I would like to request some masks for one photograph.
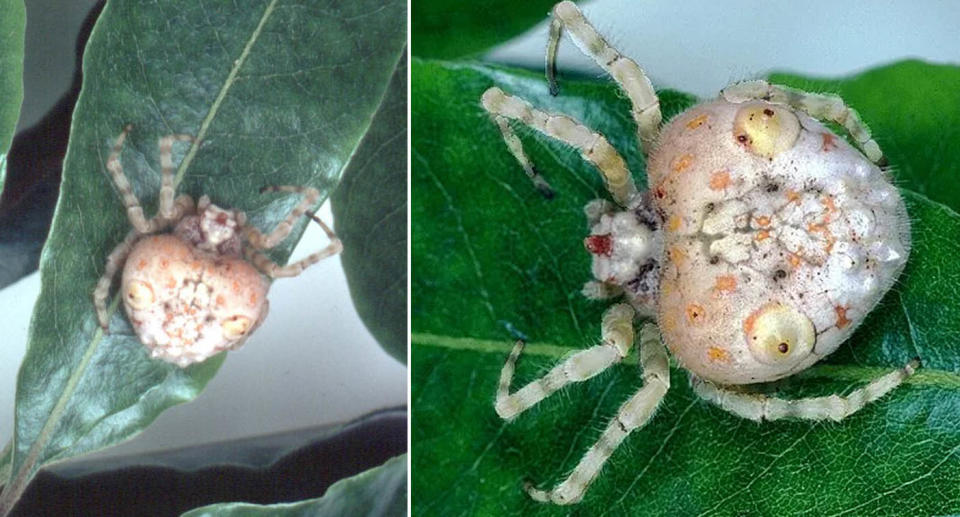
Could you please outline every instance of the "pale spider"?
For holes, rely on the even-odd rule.
[[[108,329],[107,299],[113,278],[123,264],[121,292],[126,313],[140,341],[151,350],[151,356],[183,367],[206,359],[222,351],[237,349],[267,316],[269,282],[263,275],[273,278],[297,276],[308,266],[342,251],[341,242],[329,227],[308,210],[319,198],[319,191],[310,187],[288,186],[266,186],[260,192],[286,192],[303,194],[301,202],[268,235],[247,224],[243,211],[223,209],[211,203],[207,195],[202,196],[196,206],[190,195],[182,194],[175,198],[172,148],[175,141],[193,141],[190,135],[171,135],[160,138],[158,145],[162,172],[157,215],[148,220],[122,169],[120,156],[126,136],[132,128],[128,125],[116,140],[106,165],[119,192],[133,228],[108,256],[104,272],[93,293],[98,321],[105,333]],[[327,247],[296,262],[283,266],[272,261],[261,251],[274,247],[287,237],[297,219],[305,214],[318,223],[330,240]],[[173,226],[173,232],[157,234]]]
[[[494,405],[499,416],[509,420],[569,383],[587,380],[626,357],[634,343],[634,317],[657,320],[641,328],[639,350],[643,385],[622,407],[563,483],[550,490],[524,486],[534,500],[561,504],[578,503],[609,457],[630,432],[646,424],[670,386],[667,348],[690,376],[695,393],[731,413],[757,421],[784,418],[841,420],[894,389],[918,367],[918,360],[878,378],[850,394],[788,400],[755,393],[743,386],[780,379],[804,370],[837,349],[889,289],[905,265],[909,250],[909,222],[903,201],[879,166],[884,156],[857,114],[838,97],[808,93],[760,81],[741,82],[723,89],[719,98],[690,108],[662,127],[658,96],[638,65],[607,44],[572,2],[561,2],[553,8],[547,50],[547,76],[552,94],[557,94],[554,70],[557,47],[564,28],[579,47],[611,75],[631,101],[639,144],[647,157],[649,191],[639,193],[624,160],[604,137],[565,115],[545,113],[493,86],[482,95],[482,104],[501,131],[507,146],[539,191],[550,197],[552,190],[530,163],[509,123],[519,122],[573,147],[599,171],[614,202],[594,199],[585,208],[590,233],[583,244],[592,255],[593,280],[582,291],[589,299],[625,298],[603,314],[601,344],[574,354],[539,379],[510,394],[509,388],[524,342],[518,342],[503,367]],[[856,150],[814,118],[842,125],[860,149]]]

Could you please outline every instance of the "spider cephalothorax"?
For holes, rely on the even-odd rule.
[[[295,276],[308,266],[341,250],[340,241],[326,225],[307,211],[319,199],[319,191],[308,187],[280,186],[264,187],[260,192],[277,191],[303,194],[303,199],[271,233],[265,235],[255,228],[247,225],[245,212],[220,208],[203,195],[195,207],[191,197],[184,194],[174,199],[172,148],[174,142],[193,140],[187,135],[168,135],[159,140],[162,181],[158,214],[147,220],[122,170],[120,156],[129,125],[117,139],[107,165],[126,207],[133,229],[108,257],[105,271],[94,292],[98,321],[104,331],[108,330],[107,298],[113,277],[123,264],[121,293],[126,313],[140,341],[151,350],[151,356],[183,366],[204,360],[222,351],[239,347],[264,319],[268,311],[266,295],[270,285],[267,278]],[[294,263],[281,267],[261,252],[278,244],[290,233],[293,223],[306,213],[324,229],[331,241],[326,248]],[[159,233],[172,227],[172,233]]]
[[[549,185],[532,166],[509,122],[520,122],[573,147],[599,170],[613,201],[593,200],[586,206],[589,234],[583,243],[592,256],[593,279],[582,290],[591,299],[624,298],[605,312],[601,325],[602,343],[573,355],[543,377],[510,394],[509,387],[523,343],[518,341],[502,370],[494,408],[502,418],[512,418],[570,382],[587,380],[626,357],[633,344],[635,317],[655,318],[640,332],[640,356],[644,385],[629,399],[566,480],[550,491],[526,486],[533,499],[565,504],[579,501],[610,455],[631,431],[646,424],[670,386],[666,348],[690,374],[695,393],[726,410],[757,421],[784,418],[841,420],[894,389],[917,368],[917,361],[892,372],[847,395],[788,400],[756,393],[739,386],[780,379],[804,370],[838,348],[889,289],[905,265],[910,246],[909,221],[902,199],[879,166],[884,156],[857,114],[838,97],[808,93],[756,80],[725,88],[718,99],[692,107],[662,127],[658,96],[638,65],[609,46],[570,1],[554,6],[547,60],[551,92],[557,93],[553,70],[558,41],[564,29],[621,87],[631,102],[640,146],[647,156],[649,192],[638,192],[625,161],[601,134],[564,115],[543,112],[493,86],[480,100],[501,131],[508,148],[540,191],[552,196]],[[857,147],[853,147],[816,119],[842,125]]]

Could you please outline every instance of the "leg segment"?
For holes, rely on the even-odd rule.
[[[192,135],[174,134],[160,138],[158,142],[162,173],[161,180],[161,188],[159,194],[159,213],[165,220],[175,220],[175,200],[174,202],[175,187],[173,183],[174,177],[174,167],[172,161],[172,149],[175,141],[189,142],[193,140]]]
[[[641,332],[640,345],[640,365],[642,369],[644,385],[623,405],[596,442],[585,454],[578,464],[565,480],[555,488],[548,491],[537,489],[527,484],[526,489],[532,498],[541,502],[552,502],[558,504],[572,504],[580,501],[589,486],[599,473],[605,463],[630,432],[646,424],[650,419],[669,388],[670,381],[668,359],[665,348],[661,343],[659,333],[654,325],[648,323]]]
[[[141,234],[136,230],[131,230],[122,242],[116,246],[112,252],[108,256],[104,272],[98,282],[93,294],[98,321],[101,327],[106,332],[108,326],[107,299],[109,294],[109,290],[113,280],[134,244]]]
[[[132,128],[132,125],[127,125],[116,140],[106,163],[108,169],[126,207],[128,217],[131,223],[138,233],[145,234],[154,231],[144,216],[143,210],[128,180],[123,172],[120,156],[126,136]]]
[[[633,344],[634,334],[632,322],[634,314],[633,308],[626,304],[619,304],[613,306],[604,313],[602,324],[602,343],[591,348],[576,353],[554,368],[544,376],[531,382],[513,394],[508,393],[515,368],[515,364],[524,346],[523,340],[518,341],[503,367],[497,392],[495,410],[501,418],[509,419],[528,409],[569,383],[584,381],[593,377],[624,358],[628,353]]]
[[[245,248],[245,256],[260,270],[272,278],[297,276],[305,269],[321,260],[342,252],[342,242],[326,224],[311,212],[306,212],[307,215],[321,226],[330,241],[327,247],[304,258],[294,263],[281,266],[272,261],[266,255],[252,247]]]
[[[584,159],[599,169],[607,188],[617,203],[624,206],[637,190],[624,160],[606,138],[567,116],[550,114],[533,108],[530,104],[518,98],[506,94],[496,86],[485,91],[482,97],[482,105],[491,115],[502,131],[508,147],[540,190],[550,189],[544,180],[536,173],[522,149],[520,142],[508,127],[509,120],[515,120],[577,149]]]
[[[564,1],[557,4],[553,9],[553,16],[550,27],[546,58],[546,71],[551,93],[556,95],[558,91],[556,79],[556,54],[564,27],[569,33],[571,38],[582,52],[595,60],[620,86],[632,102],[632,114],[638,126],[638,139],[645,154],[649,155],[657,138],[662,117],[658,98],[651,83],[637,63],[626,57],[606,42],[603,38],[585,18],[574,2]]]
[[[319,191],[311,187],[295,186],[267,186],[260,189],[260,193],[271,192],[285,192],[299,194],[304,196],[300,203],[293,208],[286,218],[282,221],[267,235],[262,234],[258,229],[248,226],[244,229],[245,235],[249,243],[256,248],[267,249],[274,247],[289,235],[296,220],[305,214],[309,208],[316,203],[320,195]],[[326,226],[321,223],[328,235],[333,235]]]
[[[746,393],[717,385],[695,377],[691,381],[695,393],[702,398],[737,416],[756,421],[790,418],[819,421],[828,420],[839,421],[862,409],[865,405],[882,397],[900,385],[903,381],[914,373],[920,362],[914,360],[904,367],[889,373],[876,379],[867,385],[845,396],[834,395],[790,400],[771,397],[760,394]]]
[[[879,164],[883,162],[883,153],[856,111],[846,105],[839,96],[811,93],[779,85],[773,85],[761,80],[755,81],[747,81],[730,86],[721,91],[721,96],[731,102],[741,102],[754,99],[760,99],[788,105],[818,119],[834,122],[844,127],[868,159]]]

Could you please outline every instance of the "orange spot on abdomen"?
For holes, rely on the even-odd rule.
[[[710,177],[709,184],[710,189],[715,190],[722,190],[726,188],[730,185],[731,181],[729,172],[725,170],[720,170],[712,173]]]
[[[695,303],[687,304],[686,311],[686,315],[689,322],[693,324],[699,324],[703,322],[705,318],[705,311],[703,307]]]
[[[707,354],[708,358],[711,362],[715,362],[730,363],[730,353],[725,349],[715,346],[710,346],[707,350]]]
[[[702,114],[687,122],[686,127],[689,129],[695,129],[701,126],[706,122],[708,118],[706,114]]]
[[[693,162],[693,156],[690,154],[684,154],[674,159],[671,164],[671,169],[675,172],[682,172],[690,167]]]
[[[735,290],[737,285],[736,277],[732,275],[722,275],[716,277],[715,280],[714,290],[717,292],[731,292]]]

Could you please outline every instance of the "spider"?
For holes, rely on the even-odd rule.
[[[123,171],[120,158],[124,142],[132,126],[128,125],[116,139],[106,165],[119,192],[133,228],[108,256],[104,272],[93,293],[98,322],[104,332],[108,331],[107,297],[114,277],[122,265],[121,293],[126,313],[139,339],[150,351],[151,356],[183,367],[206,359],[222,351],[237,349],[266,317],[269,304],[266,298],[270,279],[297,276],[307,267],[342,250],[342,244],[333,231],[308,209],[316,203],[320,194],[315,188],[295,186],[264,186],[259,192],[286,192],[304,195],[299,204],[268,235],[247,224],[245,212],[219,208],[204,194],[195,205],[190,195],[182,194],[174,198],[173,143],[193,141],[192,136],[176,134],[161,137],[158,144],[162,171],[158,213],[148,220]],[[318,223],[330,240],[327,247],[296,262],[281,267],[262,252],[275,246],[288,236],[296,220],[305,214]],[[172,227],[172,233],[159,233]]]
[[[656,319],[641,328],[638,346],[643,385],[622,407],[565,480],[548,491],[526,484],[525,491],[536,501],[566,504],[579,502],[605,463],[630,432],[648,423],[670,386],[667,349],[689,374],[694,393],[725,410],[755,421],[789,418],[839,421],[893,390],[919,366],[917,359],[849,394],[788,400],[753,392],[748,385],[778,380],[800,372],[836,350],[891,287],[907,261],[910,243],[909,222],[903,201],[883,170],[884,156],[857,114],[837,96],[809,93],[761,81],[742,82],[723,89],[717,99],[694,106],[663,125],[658,97],[640,67],[608,44],[573,3],[564,0],[553,7],[547,50],[547,77],[552,95],[558,94],[554,60],[563,30],[614,79],[630,100],[640,148],[647,158],[649,191],[638,191],[624,160],[603,136],[566,115],[544,112],[494,86],[482,94],[481,103],[500,130],[508,148],[540,192],[551,198],[554,191],[532,165],[509,123],[519,122],[570,146],[599,171],[612,200],[592,200],[585,207],[589,233],[583,244],[592,256],[592,279],[581,292],[592,300],[624,298],[603,313],[600,344],[574,354],[540,378],[510,394],[509,388],[524,341],[517,342],[503,367],[496,393],[495,410],[502,419],[512,419],[569,383],[585,381],[625,358],[634,344],[634,319]],[[856,144],[856,149],[816,119],[841,125]]]

